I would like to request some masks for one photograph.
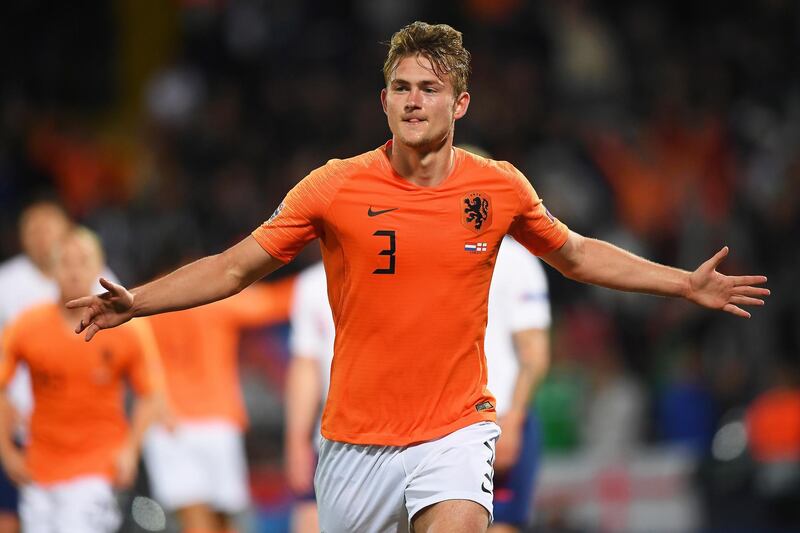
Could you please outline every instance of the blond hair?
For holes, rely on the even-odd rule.
[[[385,82],[388,86],[392,74],[400,60],[409,56],[421,56],[426,58],[430,61],[435,75],[441,79],[449,75],[456,95],[466,91],[468,79],[470,72],[470,52],[463,47],[462,33],[445,24],[430,25],[424,22],[416,21],[402,28],[393,35],[389,44],[389,50],[383,68]]]

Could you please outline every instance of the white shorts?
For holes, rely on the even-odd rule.
[[[116,498],[108,480],[98,476],[77,477],[70,481],[44,485],[32,483],[21,488],[19,508],[22,530],[26,533],[108,533],[115,532],[122,522]]]
[[[220,512],[234,514],[245,510],[249,503],[249,492],[247,480],[247,468],[242,431],[239,427],[224,421],[179,423],[172,433],[161,426],[153,426],[146,435],[143,454],[147,467],[154,498],[165,508],[171,511],[196,504],[206,504]]]
[[[368,532],[393,533],[410,531],[411,519],[421,510],[438,502],[457,499],[474,501],[486,508],[491,520],[493,492],[493,466],[496,440],[500,434],[499,426],[491,422],[480,422],[461,429],[439,439],[405,447],[358,445],[322,439],[315,479],[320,528],[323,533]]]

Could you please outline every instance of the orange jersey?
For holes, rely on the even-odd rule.
[[[204,306],[150,317],[161,356],[166,379],[166,387],[170,405],[176,417],[180,419],[201,419],[218,418],[230,421],[242,427],[246,426],[246,413],[240,391],[237,360],[241,328],[258,326],[287,319],[293,279],[275,283],[257,284],[230,298]]]
[[[156,375],[157,355],[149,352],[147,343],[143,341],[140,324],[131,324],[99,333],[91,343],[86,343],[64,319],[58,304],[45,304],[33,308],[22,314],[5,331],[0,369],[0,387],[7,387],[18,362],[24,362],[30,370],[34,402],[30,425],[30,438],[26,451],[26,460],[33,480],[39,483],[53,483],[84,475],[100,475],[109,478],[113,477],[115,454],[124,443],[128,433],[123,401],[124,384],[126,379],[138,394],[150,394],[158,384],[160,378]]]
[[[328,439],[352,443],[401,446],[437,438],[473,423],[495,418],[494,399],[486,388],[487,370],[483,349],[488,293],[497,251],[503,236],[508,233],[538,255],[560,248],[567,239],[568,229],[548,213],[526,178],[510,164],[485,159],[456,148],[452,173],[438,187],[420,187],[396,174],[387,156],[388,145],[348,160],[333,160],[308,176],[291,191],[273,216],[252,234],[266,251],[281,261],[289,262],[308,241],[320,237],[336,334],[329,393],[322,420],[322,434]]]

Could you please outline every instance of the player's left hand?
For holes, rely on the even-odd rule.
[[[495,472],[501,473],[510,469],[516,462],[519,456],[521,449],[523,424],[521,420],[508,415],[500,418],[497,422],[501,429],[501,435],[496,444],[494,467]]]
[[[743,318],[750,318],[751,314],[738,306],[747,305],[763,306],[765,301],[761,298],[769,295],[770,291],[765,288],[754,286],[766,283],[767,277],[755,275],[747,276],[729,276],[719,273],[716,269],[729,252],[729,248],[725,246],[711,258],[698,267],[690,276],[689,283],[690,287],[686,299],[708,308],[721,310]]]
[[[116,458],[114,484],[115,487],[122,489],[131,487],[135,481],[138,464],[138,455],[135,448],[131,445],[127,444],[118,451]]]

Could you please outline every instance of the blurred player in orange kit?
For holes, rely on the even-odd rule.
[[[247,423],[245,408],[240,389],[237,363],[240,333],[243,329],[287,320],[292,278],[278,282],[257,284],[231,298],[203,307],[155,316],[151,320],[164,367],[170,419],[167,423],[153,426],[145,438],[144,455],[155,499],[168,510],[176,512],[183,532],[203,533],[235,531],[235,514],[245,511],[249,503],[249,496],[243,434]]]
[[[28,447],[22,452],[14,445],[7,420],[0,420],[0,457],[7,473],[20,487],[20,515],[24,532],[113,532],[120,524],[113,487],[128,488],[135,479],[141,440],[159,405],[159,392],[163,386],[154,339],[146,321],[138,321],[98,338],[97,344],[78,343],[71,331],[80,320],[80,314],[64,307],[63,303],[90,289],[103,265],[103,255],[97,238],[85,228],[71,229],[52,251],[53,274],[59,288],[61,303],[48,303],[33,307],[8,326],[4,334],[0,364],[0,401],[4,409],[8,403],[6,388],[17,364],[24,361],[30,369],[34,400]],[[125,417],[123,392],[126,379],[137,393],[129,427]]]
[[[59,301],[59,286],[52,277],[52,263],[50,256],[54,244],[63,238],[72,223],[60,204],[50,199],[38,199],[26,205],[19,218],[19,241],[22,252],[0,264],[0,336],[7,325],[24,311],[37,304]],[[32,407],[32,396],[27,368],[24,364],[18,366],[8,386],[9,406],[12,410],[8,417],[17,433],[15,437],[24,443],[28,420]],[[0,533],[11,533],[18,530],[17,507],[17,490],[3,472],[0,472]],[[106,269],[102,274],[114,280],[113,274]],[[94,281],[92,291],[103,289]]]
[[[479,157],[453,147],[454,123],[465,115],[471,99],[466,89],[470,58],[459,32],[448,26],[415,22],[393,35],[384,68],[385,86],[380,96],[393,138],[386,144],[350,159],[334,160],[312,172],[292,189],[270,218],[249,236],[223,253],[201,259],[132,291],[104,280],[105,294],[76,299],[67,305],[84,309],[79,331],[90,341],[99,330],[116,326],[136,317],[201,305],[230,296],[293,259],[308,242],[320,238],[336,335],[329,391],[322,419],[320,453],[315,479],[320,529],[328,533],[359,531],[484,532],[492,521],[494,445],[501,432],[496,424],[495,400],[487,386],[487,366],[483,348],[489,286],[500,241],[507,234],[569,278],[610,288],[683,298],[706,307],[748,317],[741,305],[761,305],[768,290],[752,286],[767,281],[763,276],[726,276],[715,271],[728,252],[726,247],[692,272],[652,263],[605,242],[580,236],[547,212],[528,179],[509,163]]]

